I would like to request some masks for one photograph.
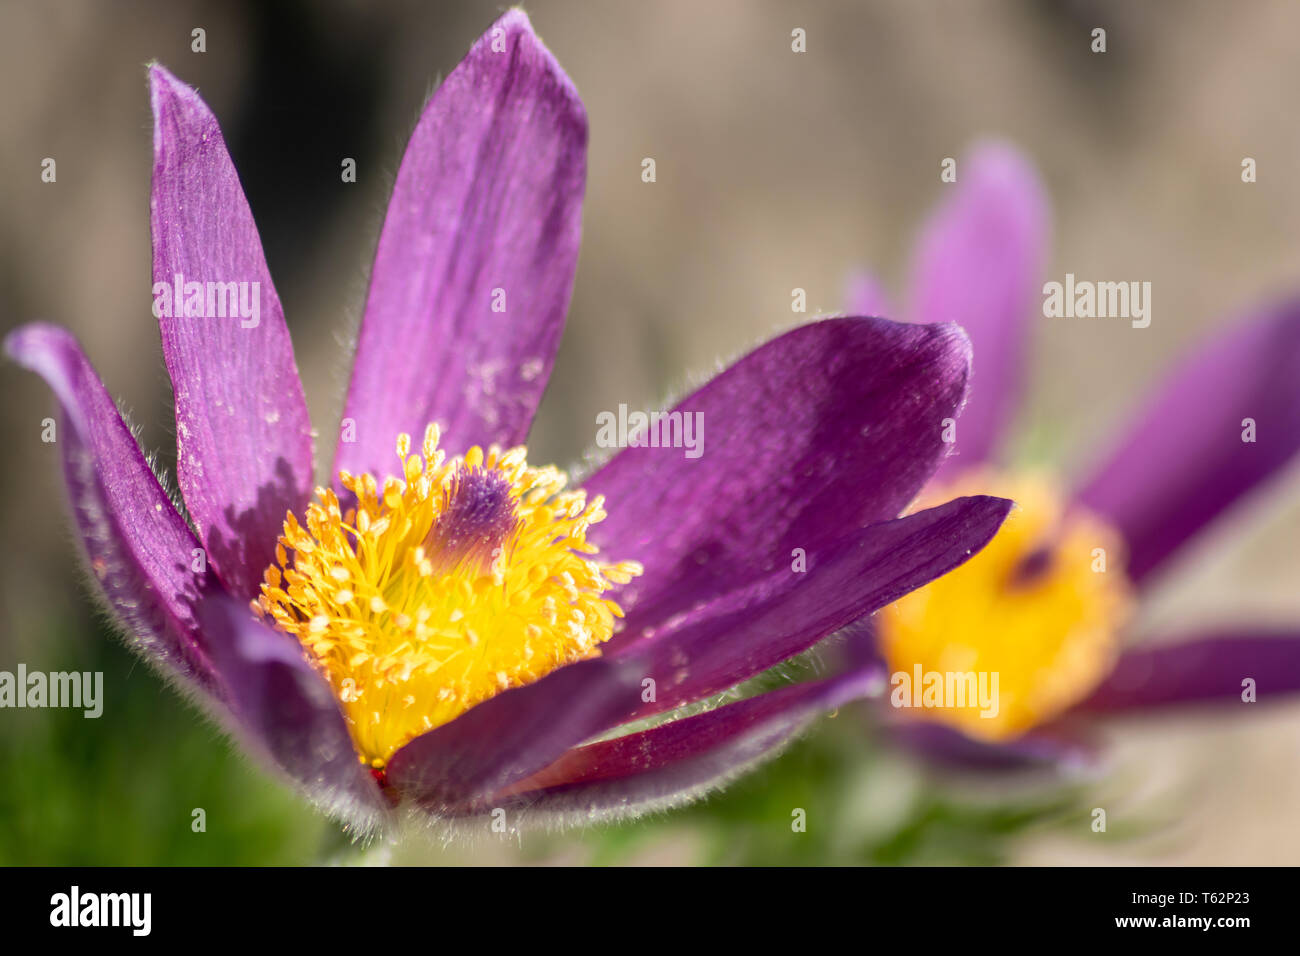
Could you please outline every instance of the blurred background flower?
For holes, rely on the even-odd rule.
[[[1037,161],[1054,213],[1046,275],[1151,280],[1155,310],[1149,329],[1096,319],[1035,323],[1012,460],[1053,460],[1069,472],[1091,460],[1176,357],[1226,323],[1241,305],[1285,295],[1300,283],[1300,190],[1288,175],[1300,150],[1300,126],[1287,121],[1300,70],[1294,47],[1300,12],[1287,2],[985,3],[720,2],[538,0],[527,5],[535,27],[582,91],[592,129],[583,249],[567,331],[529,448],[540,461],[576,462],[593,439],[599,410],[655,406],[686,367],[707,374],[714,361],[799,319],[842,308],[843,277],[861,263],[903,276],[919,213],[936,201],[941,161],[989,134],[1014,142]],[[500,3],[162,3],[56,0],[0,9],[0,157],[7,213],[0,225],[0,310],[5,330],[36,317],[70,326],[145,427],[143,446],[173,449],[166,378],[150,298],[148,213],[150,136],[144,63],[156,58],[185,73],[222,118],[296,342],[314,421],[338,420],[349,366],[341,354],[361,308],[372,245],[402,147],[426,94],[500,11]],[[1300,711],[1289,705],[1226,723],[1209,714],[1115,724],[1108,775],[1074,782],[995,783],[937,774],[868,739],[845,711],[751,779],[697,809],[599,834],[492,838],[446,852],[411,840],[392,861],[447,861],[1120,862],[1300,862],[1293,807],[1300,801]],[[55,448],[38,441],[49,395],[31,375],[0,374],[0,433],[12,455],[3,475],[7,548],[0,587],[0,667],[104,670],[106,709],[98,721],[57,710],[0,713],[0,862],[296,862],[331,858],[347,846],[326,822],[297,815],[293,798],[229,751],[215,731],[105,635],[71,567],[72,540],[48,533],[63,521]],[[1300,530],[1300,478],[1294,467],[1188,550],[1146,596],[1132,627],[1159,634],[1189,620],[1284,626],[1300,618],[1293,545]],[[1091,833],[1090,809],[1108,808],[1108,833]],[[1093,27],[1108,29],[1108,53],[1089,52]],[[807,290],[808,316],[790,313],[794,288]],[[339,181],[342,158],[357,159],[357,183]],[[1257,159],[1259,182],[1241,182],[1241,160]],[[57,158],[57,183],[40,181],[43,158]],[[807,30],[807,53],[791,52],[793,28]],[[191,831],[192,809],[206,808],[207,832]],[[191,30],[202,27],[208,52],[191,53]],[[657,182],[641,182],[643,158],[656,159]],[[791,832],[793,810],[806,811],[807,832]]]
[[[881,712],[895,736],[930,758],[992,769],[1093,760],[1096,741],[1081,736],[1080,713],[1128,711],[1181,703],[1236,705],[1285,702],[1300,686],[1300,625],[1260,628],[1243,618],[1207,632],[1198,620],[1157,648],[1134,642],[1126,632],[1133,608],[1167,564],[1287,464],[1300,447],[1300,303],[1295,298],[1254,309],[1184,357],[1140,403],[1122,429],[1078,475],[1055,474],[1049,462],[1009,463],[1001,453],[1022,397],[1026,353],[1043,277],[1047,203],[1032,163],[1008,144],[985,143],[964,158],[956,184],[928,221],[916,248],[905,307],[894,307],[880,281],[863,272],[852,281],[847,312],[898,316],[925,323],[950,317],[969,332],[976,355],[971,398],[950,432],[955,449],[916,506],[954,494],[998,490],[1019,505],[993,543],[964,567],[901,599],[865,623],[851,638],[858,668],[891,674],[890,709]],[[922,674],[998,674],[991,700],[986,683],[959,706],[911,709],[921,697]],[[1127,287],[1113,305],[1143,301]]]

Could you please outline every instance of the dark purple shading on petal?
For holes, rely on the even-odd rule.
[[[600,657],[562,667],[533,684],[506,691],[476,706],[449,723],[421,735],[397,751],[387,765],[387,780],[404,799],[413,801],[429,811],[442,814],[479,801],[546,766],[570,748],[627,718],[640,701],[642,670],[635,665]]]
[[[1203,635],[1165,645],[1132,649],[1123,654],[1111,674],[1078,709],[1089,711],[1114,711],[1174,704],[1218,702],[1245,706],[1243,680],[1253,679],[1257,702],[1266,702],[1300,690],[1300,633],[1256,633]]]
[[[205,630],[213,636],[214,661],[230,691],[230,706],[252,749],[284,773],[321,807],[365,832],[380,824],[390,808],[373,779],[359,761],[341,711],[328,684],[308,663],[297,640],[258,621],[247,605],[228,598],[205,601],[198,610]]]
[[[533,32],[524,12],[512,9],[496,22],[434,93],[413,133],[398,174],[378,246],[336,460],[336,468],[387,475],[395,469],[394,440],[401,431],[418,437],[430,421],[441,425],[443,446],[453,455],[475,445],[523,443],[550,373],[568,305],[579,248],[587,134],[586,114],[574,86]],[[349,442],[348,418],[354,423],[355,441]]]
[[[973,352],[970,398],[957,424],[955,452],[943,465],[947,472],[976,465],[993,454],[1020,397],[1029,325],[1041,288],[1048,238],[1048,202],[1034,167],[1022,154],[1004,144],[984,143],[958,164],[957,184],[946,187],[951,193],[925,225],[914,253],[906,317],[921,323],[951,322],[962,326],[970,336]]]
[[[187,682],[216,695],[217,682],[193,610],[200,597],[215,586],[208,574],[192,571],[194,553],[200,545],[156,478],[112,400],[73,336],[62,328],[32,323],[10,333],[4,341],[6,354],[44,378],[62,406],[62,423],[56,434],[75,521],[93,575],[114,613],[126,624],[133,647]]]
[[[823,549],[807,552],[807,571],[793,571],[789,562],[760,579],[667,622],[660,630],[623,644],[610,655],[640,662],[640,672],[656,681],[656,701],[641,704],[637,716],[648,716],[722,691],[811,647],[814,643],[955,568],[984,546],[997,531],[1013,503],[1002,498],[969,497],[870,527]]]
[[[942,441],[943,419],[954,415],[964,396],[969,360],[969,342],[958,328],[893,323],[879,318],[830,319],[796,328],[748,354],[678,405],[673,412],[703,417],[701,457],[687,458],[682,448],[626,447],[584,484],[588,491],[607,496],[609,517],[587,535],[611,558],[639,560],[646,573],[618,591],[627,614],[627,629],[609,644],[611,650],[674,615],[789,567],[796,547],[812,555],[874,523],[895,517],[909,504],[948,448]]]
[[[885,723],[882,728],[885,741],[937,765],[970,771],[1021,771],[1057,767],[1081,767],[1094,764],[1100,757],[1095,741],[1046,729],[1001,742],[987,742],[968,737],[955,728],[933,721],[918,719],[899,719]]]
[[[176,316],[159,318],[164,354],[175,396],[179,485],[212,565],[233,594],[252,599],[269,562],[288,509],[299,513],[306,502],[313,482],[310,422],[281,306],[265,262],[257,230],[215,117],[196,93],[158,65],[150,69],[154,127],[154,163],[152,189],[153,280],[172,288],[178,274],[184,283],[204,282],[204,313],[208,310],[206,283],[246,282],[247,304],[259,303],[255,326],[253,317],[196,317]],[[217,312],[221,295],[213,294],[212,309]]]
[[[525,783],[530,790],[493,800],[500,807],[522,809],[528,822],[580,823],[591,822],[679,805],[721,785],[773,754],[808,726],[819,713],[833,709],[871,693],[878,682],[873,675],[853,674],[833,679],[787,687],[644,731],[575,749]]]
[[[1300,446],[1300,301],[1291,301],[1233,326],[1201,347],[1146,402],[1122,441],[1079,491],[1078,499],[1115,522],[1128,543],[1128,574],[1140,581],[1228,506],[1287,462]],[[1244,419],[1255,421],[1255,442],[1243,442]]]

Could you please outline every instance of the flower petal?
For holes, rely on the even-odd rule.
[[[1097,764],[1101,756],[1097,741],[1055,728],[1039,730],[1003,742],[984,742],[969,737],[954,728],[929,719],[890,720],[884,727],[885,740],[926,760],[949,768],[976,771],[1020,771],[1046,768],[1077,769]]]
[[[899,515],[932,473],[948,446],[942,440],[944,418],[954,417],[964,395],[969,360],[968,341],[956,327],[920,326],[866,318],[842,318],[807,324],[768,342],[728,368],[674,409],[703,427],[698,458],[679,448],[628,447],[587,480],[584,487],[609,499],[609,516],[587,535],[611,558],[640,560],[646,573],[618,592],[628,616],[627,630],[613,639],[610,648],[669,617],[789,566],[794,548],[812,554],[866,526]]]
[[[533,32],[524,12],[511,9],[483,36],[432,96],[415,130],[400,167],[378,246],[336,460],[337,469],[387,474],[394,469],[393,442],[400,431],[419,436],[430,421],[439,423],[447,454],[458,454],[473,444],[513,446],[524,440],[550,372],[568,306],[579,247],[587,133],[586,114],[574,86]]]
[[[203,602],[198,611],[205,630],[212,636],[213,657],[230,692],[230,706],[248,746],[282,772],[320,807],[365,834],[382,824],[390,808],[373,779],[359,761],[342,713],[329,687],[304,657],[300,646],[291,636],[267,626],[254,617],[247,605],[225,597]]]
[[[801,573],[787,565],[697,610],[675,617],[659,631],[643,635],[641,640],[624,643],[610,655],[640,662],[642,675],[655,680],[655,700],[641,705],[637,717],[656,713],[721,692],[811,647],[814,643],[962,564],[994,536],[1012,505],[1008,500],[989,497],[969,497],[870,527],[825,549],[807,553],[807,570]]]
[[[834,553],[812,557],[807,575],[784,571],[781,579],[727,598],[722,605],[622,657],[609,655],[564,667],[535,683],[491,698],[450,723],[420,736],[396,753],[388,765],[388,779],[398,791],[434,813],[458,813],[534,773],[580,742],[625,722],[725,689],[806,648],[818,639],[958,564],[994,534],[1011,503],[999,499],[961,499],[866,531]],[[642,704],[646,677],[661,681],[656,703]]]
[[[62,423],[54,438],[61,449],[72,510],[91,571],[114,614],[125,623],[131,645],[147,659],[163,664],[168,674],[215,694],[217,683],[195,616],[195,603],[215,586],[208,573],[192,571],[193,553],[200,545],[160,484],[115,405],[73,336],[66,330],[43,324],[28,324],[8,334],[3,346],[12,359],[43,377],[63,407]]]
[[[1287,462],[1300,447],[1300,299],[1271,308],[1246,323],[1236,324],[1198,349],[1147,401],[1127,434],[1077,495],[1084,503],[1114,521],[1124,535],[1128,549],[1128,572],[1135,581],[1143,579],[1224,509]],[[1242,440],[1249,418],[1253,422],[1254,442]]]
[[[648,730],[575,749],[516,788],[516,792],[493,799],[498,806],[522,810],[526,823],[575,824],[609,820],[681,805],[719,787],[761,761],[775,755],[823,711],[834,709],[872,692],[877,683],[869,675],[855,674],[776,690],[688,718],[673,721]]]
[[[440,814],[477,802],[546,766],[572,747],[628,717],[640,701],[642,672],[637,666],[600,657],[562,667],[534,683],[502,693],[478,705],[451,722],[421,735],[397,751],[387,765],[387,778],[403,799],[410,799],[429,812]]]
[[[159,316],[164,356],[175,394],[179,485],[213,568],[234,594],[251,599],[269,562],[287,510],[301,511],[313,482],[310,422],[281,306],[267,269],[256,227],[215,117],[197,93],[158,65],[150,69],[154,130],[154,162],[152,192],[153,273],[156,313],[165,300],[172,316]],[[177,284],[203,283],[203,313],[212,317],[176,314]],[[208,283],[238,283],[239,314],[230,316],[230,299]]]
[[[970,398],[957,425],[956,450],[945,463],[946,471],[974,466],[992,455],[1020,396],[1029,323],[1040,288],[1048,239],[1048,203],[1033,165],[1011,146],[985,142],[959,164],[957,184],[926,225],[915,248],[907,307],[910,320],[927,323],[950,322],[963,326],[971,338],[973,358]]]
[[[1202,635],[1166,645],[1141,647],[1125,652],[1108,678],[1079,709],[1090,711],[1115,711],[1171,704],[1220,702],[1243,705],[1244,680],[1252,680],[1257,701],[1265,702],[1300,690],[1300,633],[1255,633],[1241,635],[1225,634]]]

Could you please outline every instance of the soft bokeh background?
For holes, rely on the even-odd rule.
[[[838,310],[849,271],[867,264],[899,290],[918,220],[940,198],[939,161],[986,134],[1014,140],[1040,165],[1056,212],[1049,274],[1152,281],[1152,327],[1096,319],[1036,323],[1025,451],[1080,466],[1183,348],[1262,298],[1300,288],[1299,7],[1279,2],[861,2],[534,0],[525,8],[584,96],[592,129],[584,244],[566,338],[529,447],[537,461],[576,462],[593,439],[598,410],[646,406],[790,322],[790,289],[807,288],[811,313]],[[170,395],[150,305],[148,210],[151,138],[144,63],[156,58],[201,91],[221,120],[291,326],[314,421],[332,431],[340,412],[351,337],[392,176],[423,99],[502,9],[498,3],[332,2],[4,2],[0,7],[0,327],[41,317],[71,327],[163,462],[175,455]],[[929,774],[872,741],[861,711],[844,709],[770,767],[693,810],[603,831],[440,845],[417,836],[376,861],[1051,862],[1300,863],[1300,706],[1260,707],[1246,713],[1181,715],[1111,724],[1112,767],[1097,779],[996,782]],[[239,754],[110,637],[86,596],[69,534],[55,447],[38,439],[53,399],[37,378],[7,365],[0,374],[4,547],[0,554],[0,668],[104,670],[107,704],[98,722],[64,711],[0,711],[0,863],[283,863],[352,858],[347,840]],[[1218,526],[1165,580],[1143,623],[1152,635],[1246,615],[1272,623],[1300,622],[1295,541],[1300,533],[1300,473],[1293,469]],[[1090,833],[1090,807],[1108,808],[1110,833]],[[1107,28],[1109,53],[1088,52],[1092,27]],[[1258,160],[1259,183],[1240,182],[1242,156]],[[339,182],[343,156],[357,158],[358,183]],[[791,808],[808,810],[809,833],[790,832]],[[642,157],[657,159],[658,183],[640,182]],[[57,158],[58,183],[40,182],[40,161]],[[790,52],[792,28],[807,30],[808,53]],[[207,53],[190,52],[192,28],[207,30]],[[207,810],[207,833],[190,832],[193,807]]]

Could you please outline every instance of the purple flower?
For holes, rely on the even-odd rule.
[[[1084,753],[1077,716],[1179,703],[1265,701],[1300,688],[1300,627],[1281,631],[1244,622],[1200,628],[1178,639],[1129,648],[1131,611],[1171,558],[1234,502],[1279,469],[1300,447],[1300,300],[1258,309],[1204,345],[1178,367],[1142,406],[1107,455],[1067,486],[1042,471],[1014,467],[1002,453],[1001,441],[1020,402],[1029,321],[1038,312],[1048,230],[1047,202],[1032,166],[1008,146],[984,144],[961,165],[958,184],[920,235],[905,313],[915,322],[953,321],[965,327],[973,343],[972,395],[956,427],[955,449],[921,500],[978,492],[1008,495],[1019,505],[991,544],[962,568],[876,615],[854,652],[863,669],[887,668],[894,686],[887,718],[893,732],[936,757],[981,766],[1015,766]],[[997,674],[998,703],[930,707],[919,697],[928,674]],[[853,314],[893,314],[877,282],[865,275],[855,278],[849,299]],[[1121,318],[1114,335],[1149,335]],[[1039,318],[1043,323],[1117,321],[1113,319]]]
[[[635,443],[570,491],[558,469],[529,467],[521,444],[552,368],[577,259],[588,126],[576,90],[518,11],[508,12],[482,37],[429,101],[405,152],[378,245],[330,486],[313,490],[312,432],[288,334],[251,214],[215,119],[198,95],[159,66],[150,70],[155,129],[152,204],[155,309],[174,392],[181,508],[166,494],[73,336],[49,325],[27,325],[6,338],[7,353],[46,379],[63,407],[60,443],[75,519],[95,577],[139,650],[319,804],[361,832],[383,826],[401,805],[452,818],[508,807],[541,821],[594,820],[683,802],[772,753],[820,712],[867,693],[872,681],[861,673],[800,684],[671,721],[663,718],[731,688],[962,563],[994,535],[1011,503],[978,495],[899,518],[947,451],[940,431],[965,400],[970,345],[960,329],[845,317],[802,326],[747,354],[674,409],[708,424],[707,455]]]

